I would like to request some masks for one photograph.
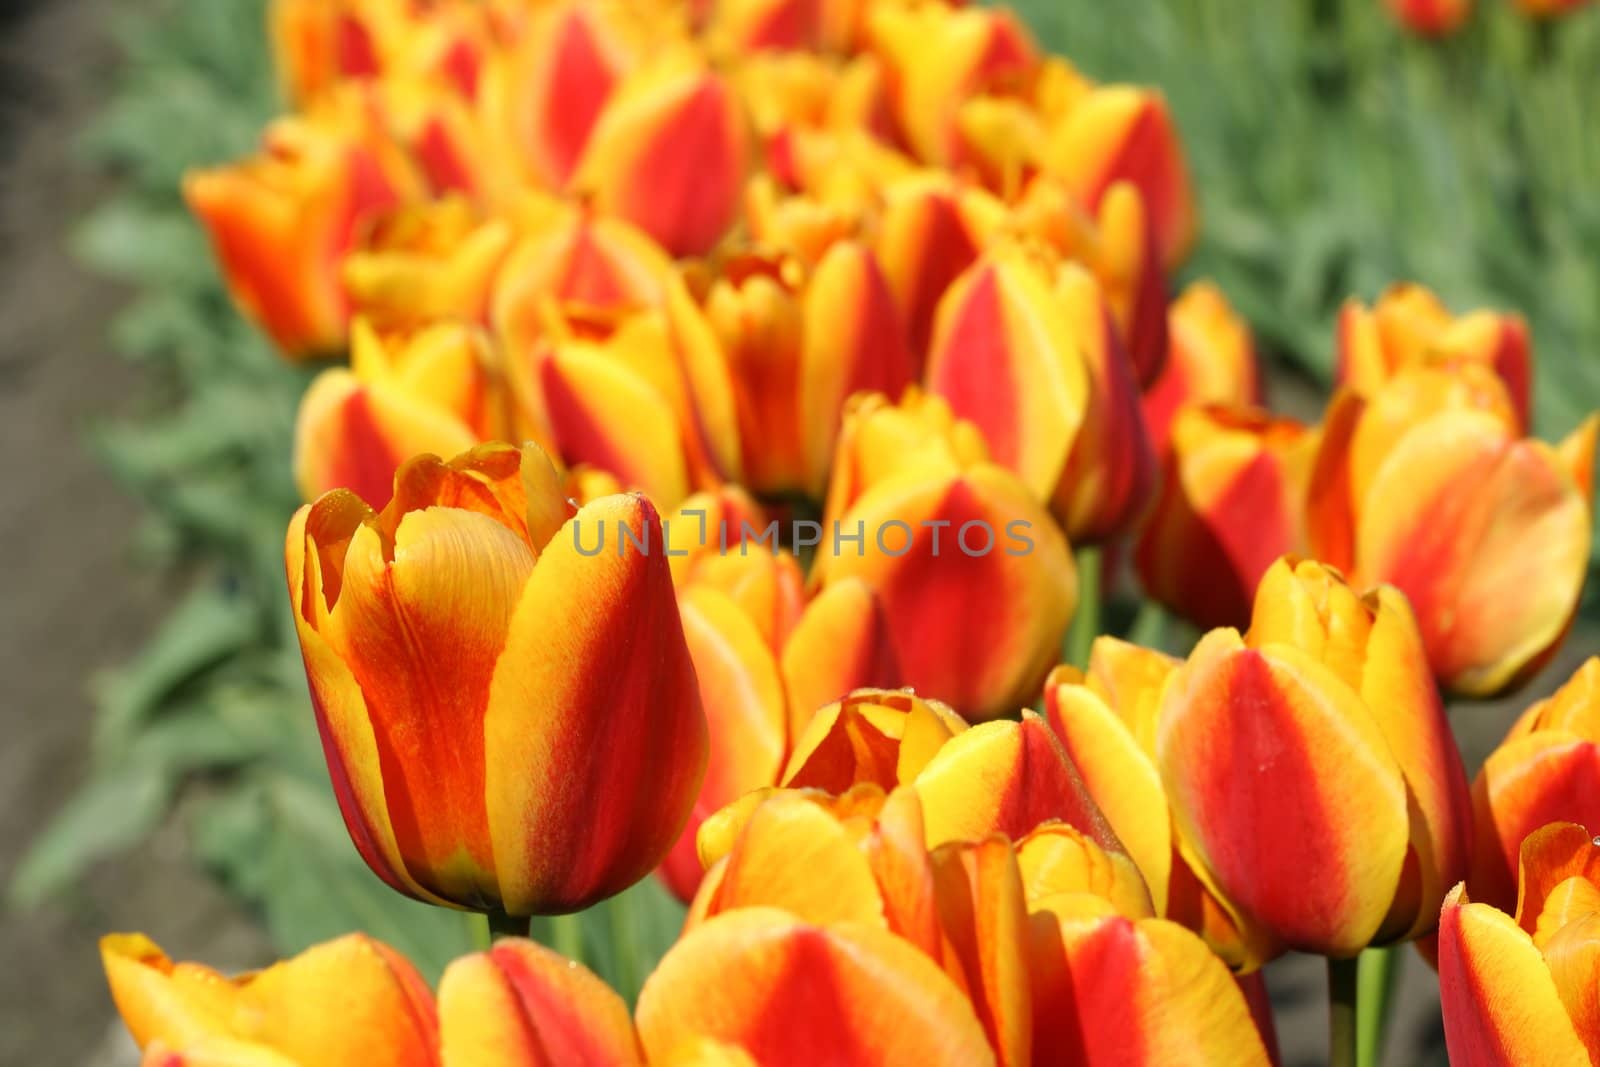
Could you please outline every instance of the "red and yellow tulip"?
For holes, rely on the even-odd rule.
[[[1319,564],[1276,562],[1260,585],[1249,634],[1224,629],[1209,633],[1163,686],[1155,742],[1157,762],[1179,832],[1199,862],[1195,872],[1279,945],[1331,956],[1352,956],[1369,945],[1426,936],[1437,922],[1437,903],[1466,870],[1470,811],[1464,773],[1427,663],[1421,633],[1404,596],[1389,586],[1358,595],[1337,573]]]
[[[524,915],[575,910],[624,889],[660,863],[689,815],[706,763],[706,729],[665,555],[636,547],[662,540],[657,511],[641,496],[613,496],[575,508],[547,458],[533,447],[483,446],[448,463],[427,455],[410,461],[396,474],[394,498],[379,514],[348,492],[332,492],[297,513],[286,540],[287,573],[296,626],[335,791],[353,840],[368,865],[393,888],[426,901]]]
[[[1485,365],[1501,379],[1524,431],[1530,424],[1533,365],[1528,325],[1520,315],[1481,310],[1459,317],[1453,316],[1433,292],[1417,284],[1402,284],[1389,289],[1372,308],[1352,299],[1341,311],[1338,328],[1338,380],[1364,396],[1372,396],[1400,371],[1411,367]]]
[[[896,407],[878,395],[860,395],[847,408],[822,526],[831,543],[815,557],[811,580],[820,588],[857,578],[874,591],[882,603],[904,683],[982,720],[1004,713],[1031,699],[1053,659],[1076,603],[1076,576],[1067,542],[1054,521],[1015,474],[990,461],[976,426],[954,417],[944,400],[912,392]]]
[[[497,274],[514,236],[514,227],[508,219],[488,216],[467,199],[455,196],[405,208],[384,217],[368,229],[361,246],[344,260],[343,279],[353,310],[382,330],[422,328],[442,321],[488,324],[490,299]]]
[[[1309,493],[1308,546],[1317,557],[1349,573],[1358,583],[1391,583],[1408,596],[1420,624],[1435,675],[1447,689],[1470,695],[1492,695],[1524,680],[1556,651],[1576,610],[1590,557],[1593,461],[1600,416],[1593,416],[1557,447],[1520,435],[1518,416],[1498,378],[1487,366],[1467,365],[1454,368],[1425,367],[1402,370],[1369,399],[1347,390],[1334,400],[1325,422]]]
[[[1472,787],[1476,841],[1468,888],[1474,900],[1506,910],[1516,902],[1516,864],[1524,839],[1546,823],[1565,821],[1600,827],[1600,657],[1592,657],[1553,695],[1532,705],[1517,721],[1499,747],[1489,755]]]
[[[260,154],[244,163],[188,173],[184,181],[184,199],[208,232],[230,292],[245,315],[264,329],[287,355],[298,357],[333,353],[344,345],[350,311],[342,277],[343,257],[356,246],[360,230],[383,212],[419,196],[417,176],[392,146],[376,143],[343,125],[297,117],[280,120],[268,128]]]
[[[1470,17],[1472,9],[1472,0],[1386,0],[1389,9],[1408,29],[1423,36],[1436,37],[1446,36],[1458,30]]]
[[[1600,839],[1577,823],[1557,822],[1535,831],[1521,843],[1517,901],[1514,914],[1471,898],[1465,885],[1458,885],[1446,899],[1440,920],[1438,958],[1445,1036],[1451,1062],[1484,1067],[1508,1067],[1532,1063],[1583,1067],[1600,1061],[1600,875]]]
[[[1163,370],[1143,395],[1144,417],[1157,454],[1167,453],[1172,424],[1181,408],[1216,404],[1237,407],[1262,404],[1263,392],[1254,344],[1249,327],[1230,306],[1220,288],[1204,280],[1192,284],[1169,308],[1169,347]]]
[[[1202,626],[1244,625],[1248,618],[1257,583],[1276,558],[1303,549],[1305,496],[1318,434],[1291,419],[1275,418],[1255,408],[1207,406],[1180,409],[1173,421],[1160,486],[1136,550],[1137,571],[1148,595]]]

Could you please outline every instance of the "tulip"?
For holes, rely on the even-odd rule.
[[[400,16],[404,4],[378,0],[273,0],[269,10],[275,62],[286,95],[298,104],[308,102],[342,81],[375,77],[382,71],[382,60],[378,37],[382,18]]]
[[[296,957],[234,980],[198,963],[174,963],[150,940],[139,934],[113,934],[101,939],[100,952],[113,1000],[135,1042],[142,1048],[167,1051],[184,1064],[247,1067],[340,1067],[357,1061],[380,1067],[433,1067],[437,1062],[438,1025],[432,993],[407,960],[392,949],[364,935],[353,934],[309,948]],[[174,1063],[170,1057],[148,1063]]]
[[[488,138],[471,100],[464,98],[454,86],[419,80],[389,80],[373,90],[374,103],[392,139],[409,154],[433,196],[463,195],[483,200],[502,194],[503,177],[498,168]]]
[[[735,220],[748,161],[744,118],[723,79],[684,52],[669,49],[621,80],[596,121],[570,183],[574,192],[592,196],[597,209],[632,221],[677,256],[709,252]]]
[[[1487,696],[1521,683],[1555,653],[1576,610],[1589,560],[1593,455],[1600,417],[1592,417],[1557,447],[1521,437],[1516,415],[1496,377],[1485,367],[1469,365],[1452,369],[1418,368],[1402,371],[1369,400],[1346,390],[1330,406],[1309,490],[1309,545],[1316,557],[1339,567],[1361,583],[1392,583],[1408,596],[1419,620],[1435,675],[1444,687],[1466,695]]]
[[[1585,6],[1587,0],[1516,0],[1515,6],[1521,14],[1535,18],[1552,18],[1567,15]]]
[[[387,504],[397,468],[418,453],[458,454],[486,440],[506,436],[510,421],[502,385],[485,337],[471,327],[443,323],[408,336],[382,337],[362,319],[353,328],[351,368],[330,368],[319,375],[303,397],[295,430],[295,477],[303,497],[308,502],[336,488],[348,488],[375,508]]]
[[[641,1067],[644,1061],[626,1003],[591,971],[534,942],[506,937],[486,951],[459,958],[446,968],[438,989],[441,1067],[526,1067],[543,1064],[593,1064],[599,1067]]]
[[[804,608],[783,646],[780,663],[788,698],[790,737],[799,737],[819,709],[840,700],[854,690],[871,687],[899,687],[904,679],[893,643],[891,625],[881,599],[865,581],[845,579],[820,591]]]
[[[1136,1064],[1265,1065],[1273,1062],[1253,1019],[1248,1000],[1225,966],[1198,937],[1175,923],[1153,918],[1131,918],[1117,913],[1110,903],[1084,893],[1048,897],[1031,910],[1028,943],[1031,994],[1035,1005],[1051,1005],[1050,1010],[1035,1011],[1032,1041],[1038,1064],[1107,1066]]]
[[[1476,841],[1468,888],[1474,900],[1506,911],[1516,905],[1516,861],[1525,838],[1547,822],[1572,821],[1600,827],[1600,657],[1591,657],[1558,691],[1528,708],[1482,767],[1472,789]]]
[[[1481,310],[1456,318],[1429,289],[1413,284],[1395,285],[1371,308],[1352,300],[1341,310],[1338,331],[1338,381],[1369,398],[1401,370],[1413,367],[1481,364],[1492,370],[1503,382],[1523,430],[1531,424],[1532,353],[1527,324],[1520,315]]]
[[[1163,686],[1156,732],[1157,763],[1179,832],[1199,860],[1196,872],[1279,945],[1335,957],[1354,956],[1368,945],[1425,936],[1436,924],[1439,900],[1466,869],[1469,812],[1464,773],[1428,670],[1420,632],[1405,598],[1388,586],[1358,596],[1336,573],[1319,564],[1281,560],[1263,578],[1248,636],[1226,629],[1209,633]]]
[[[1020,476],[1036,494],[1049,500],[1072,541],[1093,541],[1112,536],[1138,516],[1153,477],[1153,456],[1145,436],[1132,371],[1095,278],[1075,265],[1036,264],[1013,250],[992,250],[950,286],[941,304],[927,370],[928,389],[946,398],[957,415],[971,420],[983,431],[993,456]]]
[[[1463,25],[1471,14],[1472,5],[1471,0],[1386,0],[1392,14],[1414,33],[1431,37],[1442,37],[1453,33]]]
[[[1198,873],[1194,849],[1175,827],[1157,762],[1155,737],[1162,686],[1181,661],[1104,636],[1093,643],[1087,677],[1067,666],[1053,672],[1045,687],[1046,718],[1074,765],[1080,769],[1087,789],[1144,879],[1154,915],[1180,923],[1203,937],[1226,963],[1248,973],[1266,961],[1273,951],[1263,931],[1250,923]]]
[[[1099,86],[1078,97],[1053,124],[1042,151],[1042,169],[1063,179],[1076,197],[1092,211],[1098,211],[1107,192],[1124,180],[1134,185],[1147,208],[1162,266],[1169,270],[1178,267],[1193,244],[1196,228],[1196,211],[1187,166],[1166,101],[1158,92],[1131,86]]]
[[[1143,394],[1144,417],[1157,454],[1167,453],[1172,423],[1181,407],[1213,405],[1245,406],[1262,404],[1263,393],[1253,340],[1248,325],[1236,314],[1221,291],[1212,283],[1203,281],[1192,284],[1171,306],[1169,313],[1169,349],[1162,372]]]
[[[343,276],[353,309],[382,330],[420,328],[445,320],[487,324],[492,285],[513,237],[511,224],[502,218],[487,218],[465,198],[452,196],[402,210],[379,221],[345,261]]]
[[[902,137],[921,161],[942,167],[962,161],[964,151],[959,134],[958,114],[961,103],[973,96],[1022,82],[1038,62],[1036,46],[1015,14],[1004,9],[884,4],[873,9],[867,22],[874,52],[886,66],[892,93],[892,109]]]
[[[1202,626],[1241,625],[1247,620],[1257,582],[1277,557],[1303,549],[1305,495],[1318,435],[1295,421],[1273,417],[1257,409],[1209,406],[1180,410],[1172,423],[1170,449],[1164,461],[1160,488],[1136,550],[1136,565],[1147,594]]]
[[[286,541],[287,574],[296,624],[324,749],[347,828],[364,860],[389,886],[421,900],[518,916],[578,910],[633,884],[662,860],[688,817],[706,762],[706,730],[654,508],[642,496],[611,496],[578,508],[563,498],[557,474],[537,447],[488,446],[446,463],[426,455],[401,466],[390,505],[376,515],[352,493],[332,492],[296,513]]]
[[[209,234],[233,300],[249,318],[262,327],[288,356],[295,357],[333,352],[344,344],[349,309],[341,277],[342,258],[354,247],[361,229],[379,214],[420,193],[409,167],[379,145],[369,145],[332,123],[293,118],[280,120],[268,128],[261,153],[247,162],[187,174],[184,181],[184,197]]]
[[[1595,996],[1600,977],[1600,839],[1576,823],[1552,823],[1532,833],[1520,847],[1520,891],[1514,917],[1499,908],[1470,898],[1465,885],[1458,885],[1446,899],[1440,921],[1438,962],[1446,1043],[1451,1063],[1503,1067],[1530,1063],[1584,1066],[1600,1061],[1600,1003]]]
[[[936,964],[907,942],[885,930],[857,923],[812,923],[774,908],[752,907],[716,916],[691,931],[666,955],[641,992],[637,1012],[639,1034],[648,1060],[672,1063],[757,1063],[770,1067],[824,1063],[898,1063],[980,1065],[996,1062],[970,1001]]]
[[[881,599],[904,683],[981,719],[995,717],[1031,699],[1048,668],[1070,620],[1076,596],[1076,576],[1065,537],[1016,475],[989,461],[976,427],[954,418],[943,400],[910,392],[899,407],[892,407],[880,396],[862,395],[848,405],[823,525],[832,535],[831,551],[817,554],[811,580],[819,590],[851,578],[862,580]]]
[[[800,491],[815,497],[825,488],[845,399],[857,391],[879,391],[895,395],[911,382],[913,365],[899,311],[875,255],[857,242],[834,244],[808,273],[794,259],[764,260],[753,257],[737,261],[712,286],[704,301],[706,315],[717,334],[734,383],[745,483],[758,492]]]

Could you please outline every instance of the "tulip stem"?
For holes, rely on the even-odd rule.
[[[1328,969],[1330,1024],[1330,1067],[1371,1067],[1360,1060],[1357,1036],[1359,987],[1359,958],[1341,959],[1328,958]]]
[[[501,911],[489,911],[485,915],[491,943],[510,937],[528,938],[530,929],[530,920],[525,917],[513,917]]]
[[[549,924],[550,947],[566,958],[581,963],[583,959],[583,931],[579,913],[551,916]]]
[[[1078,550],[1076,559],[1079,590],[1078,605],[1068,631],[1064,653],[1066,662],[1081,669],[1087,669],[1092,644],[1099,634],[1101,619],[1101,576],[1102,560],[1101,549],[1097,546],[1086,546]]]
[[[1364,1065],[1379,1064],[1397,976],[1400,954],[1397,948],[1368,949],[1358,957],[1357,1053],[1359,1062]]]

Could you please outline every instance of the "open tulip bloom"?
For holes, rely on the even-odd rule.
[[[360,859],[399,894],[486,916],[495,938],[429,983],[395,950],[355,932],[238,979],[170,958],[139,934],[101,942],[111,994],[150,1065],[204,1067],[901,1064],[1264,1065],[1279,1061],[1262,966],[1290,950],[1329,958],[1339,1066],[1372,1061],[1351,1035],[1357,957],[1411,941],[1436,947],[1450,1053],[1464,1064],[1600,1063],[1600,863],[1588,829],[1600,824],[1600,660],[1527,712],[1469,787],[1440,693],[1504,694],[1552,661],[1572,627],[1590,562],[1596,415],[1554,445],[1532,436],[1532,341],[1515,313],[1455,314],[1419,285],[1347,305],[1337,324],[1338,390],[1314,424],[1269,410],[1249,326],[1204,280],[1169,303],[1168,280],[1196,238],[1195,199],[1173,117],[1157,91],[1097,83],[1040,47],[1010,11],[931,0],[559,0],[275,0],[270,35],[291,113],[269,126],[251,159],[190,174],[183,186],[238,307],[292,360],[349,354],[314,377],[301,402],[291,466],[306,504],[286,522],[286,592],[334,800]],[[688,909],[633,1005],[578,961],[528,940],[531,917],[575,914],[654,875]],[[1105,589],[1208,628],[1191,647],[1152,648],[1099,630]],[[1466,4],[1390,3],[1418,33],[1446,33],[1466,17]]]

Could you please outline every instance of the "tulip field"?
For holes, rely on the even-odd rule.
[[[91,775],[11,878],[12,902],[27,907],[178,820],[191,860],[262,921],[282,961],[238,976],[126,931],[99,942],[110,999],[151,1067],[915,1064],[1238,1065],[1301,1063],[1267,965],[1292,954],[1325,960],[1328,1046],[1313,1061],[1348,1067],[1413,1062],[1390,1041],[1399,967],[1419,959],[1440,1063],[1600,1065],[1600,639],[1594,499],[1600,382],[1600,12],[1578,0],[1124,0],[965,4],[952,0],[175,0],[127,25],[121,87],[84,147],[116,186],[76,234],[79,254],[135,291],[111,338],[148,378],[151,400],[94,441],[111,472],[147,505],[140,557],[196,576],[142,652],[100,683]],[[1460,738],[1489,700],[1521,711],[1484,759]]]

